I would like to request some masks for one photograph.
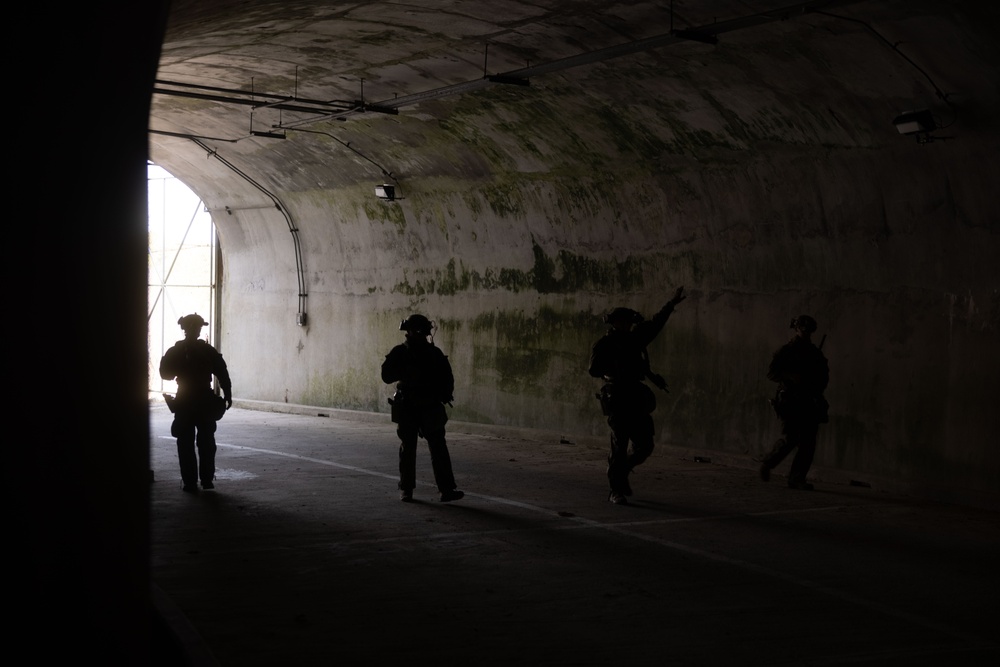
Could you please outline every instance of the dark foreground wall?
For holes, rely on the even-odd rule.
[[[16,595],[8,602],[14,620],[5,633],[16,653],[47,665],[78,661],[115,665],[150,665],[148,407],[145,364],[146,196],[147,123],[150,93],[165,22],[166,3],[90,2],[78,12],[74,6],[47,7],[44,17],[20,11],[17,21],[50,37],[21,42],[24,52],[46,42],[45,73],[25,67],[26,78],[11,85],[33,100],[46,99],[57,86],[62,99],[76,101],[69,121],[65,107],[41,104],[32,111],[33,131],[19,134],[15,152],[21,156],[14,178],[17,206],[7,238],[8,275],[18,279],[8,281],[6,309],[8,351],[5,447],[9,453],[3,467],[9,583]]]

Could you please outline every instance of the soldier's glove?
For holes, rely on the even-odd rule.
[[[667,383],[665,379],[660,375],[651,373],[648,377],[651,382],[658,388],[668,393],[667,387]]]

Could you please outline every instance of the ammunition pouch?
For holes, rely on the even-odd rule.
[[[601,391],[595,394],[600,403],[603,416],[610,416],[612,413],[611,384],[606,384],[602,386]]]
[[[783,420],[793,417],[801,408],[801,401],[796,399],[794,395],[783,389],[779,388],[776,392],[774,398],[769,401],[777,417]]]
[[[651,389],[642,382],[624,384],[614,383],[607,383],[603,385],[600,392],[596,395],[601,404],[602,412],[606,417],[615,414],[650,414],[656,409],[656,398]]]
[[[227,410],[227,402],[224,397],[215,395],[211,400],[209,412],[212,418],[216,421],[221,420],[224,416]]]
[[[403,416],[404,404],[404,400],[400,392],[396,391],[393,396],[388,398],[387,400],[390,406],[390,411],[391,421],[398,424]]]
[[[206,392],[193,395],[187,394],[181,397],[164,393],[163,397],[168,408],[172,414],[182,413],[185,419],[203,420],[207,418],[216,421],[221,420],[227,411],[227,402],[225,398],[214,394],[209,390],[204,391]]]
[[[423,399],[416,400],[397,390],[392,397],[387,398],[390,408],[391,421],[398,424],[416,422],[419,426],[421,431],[434,431],[443,428],[448,420],[447,412],[443,403],[439,401]]]
[[[436,403],[420,411],[420,433],[424,435],[438,431],[444,428],[448,420],[448,416],[444,404],[440,403]]]

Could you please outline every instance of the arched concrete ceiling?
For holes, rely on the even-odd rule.
[[[489,178],[504,170],[540,171],[566,168],[583,159],[592,167],[610,152],[637,160],[657,160],[664,168],[684,159],[730,159],[754,148],[811,141],[873,145],[899,142],[890,122],[897,113],[911,107],[932,107],[948,121],[952,111],[938,95],[943,91],[959,106],[989,86],[987,43],[975,45],[975,23],[993,12],[972,10],[976,3],[831,0],[790,4],[725,0],[689,2],[479,2],[475,0],[444,2],[174,1],[150,121],[154,158],[212,195],[212,171],[191,156],[204,152],[169,136],[197,138],[212,147],[254,163],[280,189],[332,188],[381,180],[383,169],[402,182],[430,177]],[[505,74],[530,85],[487,83],[491,76]],[[943,42],[966,42],[966,52],[941,49]],[[481,133],[501,155],[482,154]],[[253,133],[272,133],[286,140],[264,138]]]

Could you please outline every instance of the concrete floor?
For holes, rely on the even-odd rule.
[[[1000,586],[1000,513],[932,504],[851,486],[818,483],[814,492],[791,491],[784,484],[785,463],[767,485],[749,467],[696,461],[685,452],[662,447],[633,475],[634,504],[617,507],[606,502],[604,448],[590,444],[466,433],[451,423],[449,444],[463,501],[438,503],[425,444],[421,443],[415,504],[397,501],[395,428],[377,415],[365,420],[232,409],[220,423],[217,489],[195,495],[181,493],[169,415],[161,404],[152,406],[152,570],[155,600],[182,651],[161,650],[160,664],[180,664],[181,651],[190,664],[231,666],[432,664],[439,665],[997,665],[1000,653],[995,613]]]

